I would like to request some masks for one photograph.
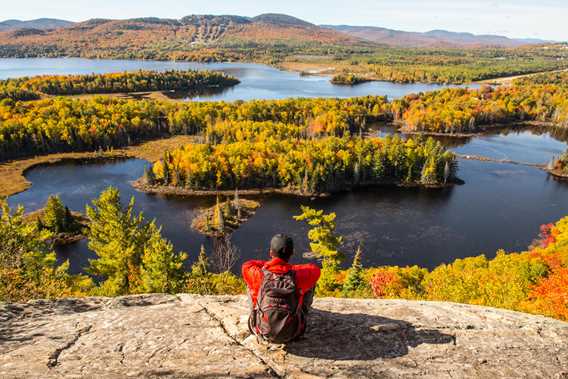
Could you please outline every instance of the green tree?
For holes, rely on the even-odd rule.
[[[192,266],[191,275],[195,277],[198,277],[205,276],[210,272],[209,269],[209,262],[205,249],[203,245],[201,245],[200,252],[197,260]]]
[[[182,289],[185,283],[185,278],[184,263],[187,258],[187,254],[183,253],[176,253],[172,243],[162,238],[161,231],[156,225],[154,220],[147,227],[148,237],[144,247],[142,259],[141,276],[143,291],[149,293],[175,293]]]
[[[343,286],[343,291],[345,295],[347,295],[360,289],[364,286],[363,269],[361,258],[362,258],[362,250],[360,246],[359,246],[355,254],[352,265],[348,272],[346,280]]]
[[[301,206],[302,214],[293,218],[298,221],[305,221],[311,228],[308,233],[308,237],[310,241],[310,247],[314,256],[322,260],[322,274],[317,289],[320,294],[330,294],[338,288],[338,284],[336,278],[337,274],[344,259],[344,255],[338,250],[343,242],[343,238],[335,233],[336,225],[335,221],[336,217],[336,213],[324,214],[323,210],[316,210],[309,207]]]
[[[135,203],[133,197],[127,207],[122,207],[119,191],[111,187],[104,191],[99,198],[93,201],[93,207],[87,206],[87,214],[91,221],[88,234],[89,242],[89,248],[97,254],[98,258],[90,261],[89,272],[103,278],[98,290],[101,295],[115,296],[133,293],[156,292],[176,292],[183,286],[184,278],[183,264],[188,255],[184,253],[175,253],[172,243],[162,238],[160,229],[156,226],[155,221],[146,224],[142,213],[135,214],[134,209]]]
[[[75,276],[68,273],[69,266],[68,262],[58,266],[50,241],[52,233],[47,230],[38,228],[37,223],[24,221],[24,207],[20,207],[12,213],[6,202],[0,200],[0,301],[15,302],[21,302],[36,298],[56,298],[68,296],[82,296],[89,290],[92,284],[91,280],[84,276]]]
[[[42,219],[42,223],[43,227],[56,234],[61,233],[67,231],[66,208],[63,203],[58,196],[53,195],[49,197],[46,204],[44,209],[44,213]]]
[[[102,295],[115,296],[140,292],[141,286],[140,267],[147,233],[144,226],[142,214],[134,215],[134,198],[132,198],[128,206],[123,208],[118,189],[111,187],[104,191],[99,198],[93,201],[92,206],[87,206],[86,211],[89,218],[91,220],[88,233],[88,246],[99,258],[90,261],[89,273],[103,278],[99,289]]]

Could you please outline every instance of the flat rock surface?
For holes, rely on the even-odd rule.
[[[301,378],[341,378],[362,377],[385,378],[459,378],[463,377],[494,378],[551,378],[568,379],[568,323],[531,315],[488,308],[448,303],[381,300],[316,299],[305,338],[284,347],[259,343],[247,333],[247,301],[245,297],[204,297],[188,295],[142,295],[117,298],[93,298],[30,302],[26,304],[0,304],[0,378],[119,378],[130,377],[209,378],[229,377],[242,378],[280,377]]]

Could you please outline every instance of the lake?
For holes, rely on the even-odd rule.
[[[294,97],[338,97],[342,98],[372,95],[385,95],[391,98],[398,98],[413,93],[436,90],[447,86],[432,84],[401,84],[386,82],[369,82],[354,86],[343,86],[330,84],[330,76],[302,76],[296,72],[283,71],[267,65],[242,63],[203,63],[160,61],[118,60],[96,60],[77,58],[41,58],[19,59],[6,58],[0,60],[0,79],[28,76],[55,74],[83,74],[116,72],[140,70],[183,70],[190,69],[223,71],[236,77],[242,82],[234,87],[204,95],[191,97],[192,101],[207,101],[222,100],[226,101],[260,99],[280,99]]]
[[[300,213],[300,204],[337,212],[338,232],[346,237],[345,251],[349,258],[360,243],[364,248],[364,265],[418,265],[430,267],[459,258],[485,253],[492,257],[500,247],[510,251],[522,251],[537,235],[541,224],[553,222],[568,214],[568,183],[555,181],[540,169],[519,165],[460,160],[459,176],[466,184],[443,190],[382,188],[337,195],[330,198],[313,200],[281,196],[267,196],[260,199],[263,205],[256,215],[233,234],[233,242],[241,249],[241,260],[266,257],[268,244],[272,235],[279,232],[289,233],[296,239],[298,253],[308,250],[307,227],[292,220],[292,216]],[[177,249],[188,251],[194,259],[202,243],[210,249],[211,241],[191,230],[190,224],[198,209],[213,204],[213,198],[185,198],[149,195],[135,191],[128,183],[141,176],[147,162],[133,159],[103,164],[68,164],[34,168],[26,174],[33,185],[29,190],[9,198],[10,205],[22,204],[30,211],[41,208],[50,194],[58,194],[70,208],[80,211],[108,185],[120,188],[125,204],[132,195],[136,198],[137,208],[163,226],[164,235],[172,241]],[[512,129],[480,137],[465,139],[442,139],[455,152],[540,163],[545,163],[566,149],[565,139],[542,130]],[[60,260],[70,259],[72,272],[80,272],[92,255],[84,241],[61,249],[58,253]],[[295,261],[303,261],[298,255]]]

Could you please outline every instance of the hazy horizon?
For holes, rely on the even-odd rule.
[[[559,0],[542,0],[538,2],[523,0],[512,1],[483,0],[471,1],[434,0],[427,2],[419,0],[402,0],[394,5],[388,1],[376,0],[361,0],[352,2],[348,8],[343,1],[335,0],[326,1],[324,6],[319,2],[305,2],[297,0],[290,0],[284,3],[271,0],[262,1],[242,0],[237,4],[230,0],[219,0],[214,2],[188,1],[182,4],[175,0],[163,0],[157,3],[146,0],[123,0],[119,6],[113,0],[100,0],[94,5],[90,0],[61,0],[53,1],[48,4],[40,0],[24,0],[4,6],[2,21],[11,19],[28,20],[43,18],[54,18],[78,22],[94,18],[123,19],[146,17],[171,18],[176,19],[193,14],[236,15],[251,17],[264,13],[281,13],[296,17],[318,25],[322,24],[381,27],[412,32],[425,32],[438,29],[447,31],[480,34],[502,35],[512,38],[534,38],[548,40],[565,41],[568,34],[568,24],[564,23],[564,15],[568,14],[568,5]]]

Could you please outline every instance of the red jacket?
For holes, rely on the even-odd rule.
[[[285,273],[291,270],[295,271],[296,277],[296,287],[301,290],[303,294],[314,288],[320,276],[320,268],[314,264],[292,265],[280,258],[274,258],[270,261],[256,260],[251,260],[244,263],[242,267],[242,272],[243,278],[246,283],[254,305],[256,305],[258,293],[263,279],[262,267],[274,273]]]

